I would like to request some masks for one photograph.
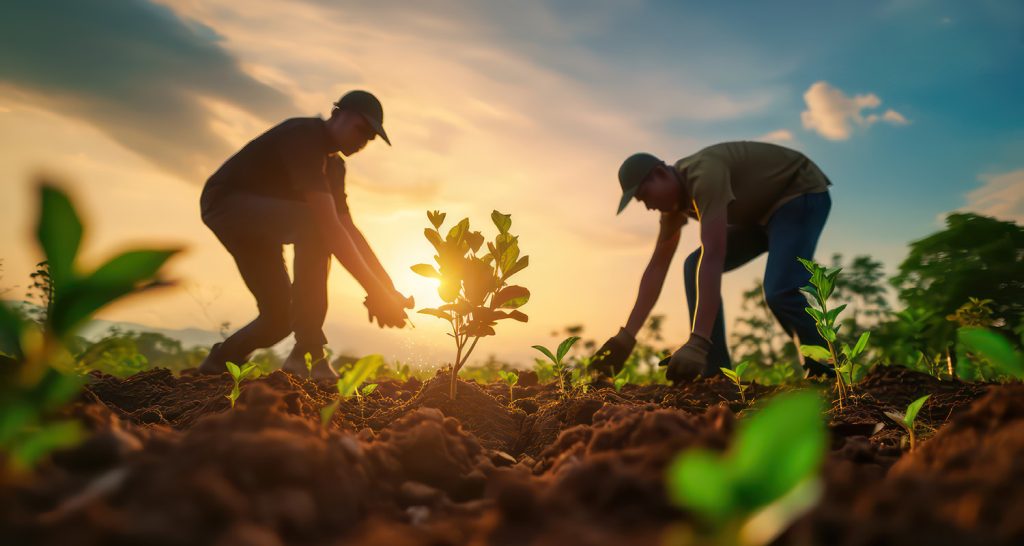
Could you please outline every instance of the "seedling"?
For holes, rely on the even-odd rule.
[[[437,211],[426,213],[433,228],[425,228],[425,236],[437,252],[434,257],[439,267],[428,264],[416,264],[411,269],[416,273],[439,281],[438,293],[445,304],[437,308],[421,308],[418,312],[449,321],[456,346],[456,356],[452,366],[449,399],[456,399],[458,373],[474,350],[480,338],[495,335],[494,327],[499,320],[510,319],[526,323],[529,317],[517,309],[529,301],[530,292],[522,286],[508,285],[508,278],[529,266],[528,256],[519,256],[518,236],[510,234],[511,216],[494,210],[490,216],[499,233],[493,242],[487,242],[488,253],[476,256],[485,241],[480,231],[470,231],[469,219],[465,218],[449,230],[443,240],[439,232],[446,215]]]
[[[247,379],[254,379],[258,377],[260,373],[258,366],[253,363],[244,364],[240,367],[232,362],[226,362],[225,365],[233,380],[233,384],[231,393],[225,397],[229,399],[232,408],[234,408],[236,400],[240,397],[240,386],[241,382]]]
[[[513,387],[518,383],[519,377],[518,373],[511,371],[499,370],[498,373],[501,379],[509,388],[509,393],[510,395],[509,402],[510,407],[514,397],[513,391]]]
[[[364,357],[353,363],[351,368],[342,372],[337,382],[338,397],[330,404],[321,409],[321,428],[325,430],[341,402],[350,398],[355,395],[360,403],[360,412],[362,417],[362,395],[368,395],[376,390],[377,384],[366,385],[360,393],[360,387],[363,383],[375,375],[377,371],[384,363],[383,356],[375,354]]]
[[[96,312],[111,303],[133,293],[166,284],[159,277],[163,264],[179,250],[134,250],[118,255],[92,271],[83,270],[77,262],[84,229],[79,216],[67,194],[43,181],[39,190],[41,205],[36,234],[46,260],[47,284],[50,288],[47,312],[40,328],[14,309],[0,302],[0,448],[12,470],[27,470],[51,450],[76,444],[84,433],[76,420],[49,420],[48,414],[57,410],[76,396],[83,382],[79,377],[57,370],[70,368],[68,350],[78,330]]]
[[[305,366],[307,370],[307,377],[311,377],[312,369],[313,362],[311,353],[308,352],[304,354],[304,360]]]
[[[742,403],[746,404],[745,393],[749,386],[742,383],[742,376],[751,363],[748,362],[741,362],[734,370],[724,367],[719,368],[727,378],[735,384],[738,390]]]
[[[539,351],[547,357],[552,362],[553,370],[559,381],[559,391],[563,397],[566,393],[564,378],[564,365],[562,361],[565,356],[575,343],[579,341],[580,336],[572,336],[562,341],[558,347],[555,355],[547,348],[540,345],[534,345],[533,348]]]
[[[630,369],[624,366],[621,370],[619,370],[613,378],[613,386],[616,392],[620,392],[624,386],[630,382]]]
[[[676,457],[667,470],[667,493],[673,503],[694,513],[720,543],[762,545],[771,542],[795,520],[817,503],[822,491],[817,475],[827,449],[827,433],[822,414],[822,405],[817,395],[805,391],[780,395],[770,400],[758,413],[740,423],[729,451],[723,455],[700,449],[691,449]]]
[[[857,364],[857,358],[866,348],[870,333],[864,331],[853,348],[844,343],[840,345],[837,336],[840,325],[836,323],[838,316],[848,305],[844,304],[832,309],[828,307],[827,300],[832,293],[841,268],[826,268],[809,259],[797,258],[811,274],[811,285],[802,287],[801,291],[812,297],[818,308],[806,307],[805,311],[815,319],[817,329],[826,342],[827,347],[808,345],[801,345],[800,349],[802,354],[819,362],[831,363],[836,373],[836,386],[840,408],[842,408],[849,392],[864,370]]]
[[[904,413],[894,412],[884,412],[887,416],[903,428],[907,432],[909,440],[910,451],[914,452],[916,445],[915,420],[920,410],[931,394],[919,398],[910,403]]]

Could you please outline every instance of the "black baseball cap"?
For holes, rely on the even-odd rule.
[[[355,90],[346,94],[333,104],[335,108],[357,112],[363,115],[366,120],[370,123],[376,133],[390,146],[390,141],[383,127],[383,110],[380,101],[372,94],[366,91],[360,90]]]
[[[636,153],[626,159],[619,168],[618,177],[623,194],[616,214],[621,213],[635,195],[643,182],[656,166],[663,164],[662,160],[649,153]]]

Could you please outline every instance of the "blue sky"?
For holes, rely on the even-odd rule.
[[[613,215],[618,198],[615,171],[623,158],[640,149],[674,160],[720,140],[762,139],[799,149],[816,161],[833,180],[833,210],[817,256],[872,254],[894,272],[909,242],[941,228],[941,217],[956,209],[971,210],[1021,222],[1024,210],[1024,5],[1019,0],[830,2],[456,1],[348,1],[50,0],[5,6],[0,31],[0,228],[22,236],[4,241],[1,288],[23,284],[39,255],[26,243],[31,224],[32,176],[41,171],[60,177],[90,215],[96,256],[127,240],[177,242],[191,250],[172,266],[183,288],[112,310],[103,317],[169,327],[241,325],[255,309],[229,258],[198,220],[197,202],[203,179],[236,149],[285,117],[327,114],[331,102],[348,89],[367,88],[381,97],[394,147],[373,146],[348,161],[352,213],[399,286],[428,306],[434,289],[408,271],[408,266],[431,258],[420,236],[428,208],[484,224],[493,207],[511,213],[532,266],[521,277],[535,295],[526,308],[532,322],[507,326],[478,350],[521,362],[557,327],[582,322],[595,339],[611,335],[626,319],[657,229],[656,217],[639,209]],[[414,332],[371,331],[362,320],[360,288],[337,266],[332,277],[328,335],[337,349],[436,362],[447,354],[442,332],[423,316]],[[679,272],[683,257],[697,246],[696,228],[685,233],[657,312],[667,315],[668,336],[682,344],[688,333]],[[726,317],[735,317],[739,296],[763,271],[763,258],[725,277]]]

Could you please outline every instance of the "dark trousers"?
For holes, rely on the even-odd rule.
[[[311,219],[308,207],[302,202],[271,198],[253,194],[237,193],[215,196],[215,192],[204,191],[202,202],[202,220],[214,233],[232,256],[246,285],[255,298],[259,314],[255,319],[228,337],[219,349],[224,360],[243,363],[255,349],[273,346],[294,331],[296,340],[295,351],[316,353],[327,343],[322,329],[327,310],[327,281],[332,257]],[[283,244],[294,244],[293,280],[289,279],[283,256]]]
[[[768,255],[763,284],[765,301],[784,331],[804,344],[826,346],[825,341],[818,332],[813,319],[804,309],[809,305],[799,289],[809,283],[810,274],[796,258],[813,259],[816,247],[831,207],[831,199],[828,192],[800,195],[777,209],[765,226],[729,226],[724,271],[730,271],[743,265],[767,251]],[[726,341],[724,309],[720,306],[711,334],[711,344],[705,376],[720,373],[719,367],[732,367]],[[684,265],[684,285],[692,324],[697,296],[696,280],[700,249],[687,256]],[[806,360],[805,365],[811,374],[825,373],[828,367],[811,360]]]

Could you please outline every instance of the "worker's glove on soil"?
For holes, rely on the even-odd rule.
[[[408,317],[404,309],[410,309],[414,307],[414,301],[412,297],[406,298],[396,291],[378,296],[368,295],[364,301],[368,311],[368,320],[372,323],[375,318],[380,328],[388,327],[403,328]]]
[[[591,367],[608,376],[613,376],[621,370],[636,344],[635,337],[624,328],[620,328],[619,332],[603,344],[594,355]]]
[[[689,340],[678,350],[672,356],[661,361],[659,365],[668,366],[666,377],[677,384],[686,381],[691,381],[701,374],[705,367],[711,344],[709,340],[692,333]]]

